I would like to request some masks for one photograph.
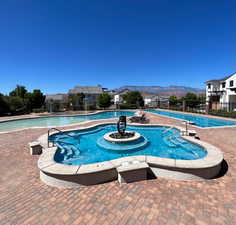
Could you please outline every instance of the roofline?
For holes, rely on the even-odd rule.
[[[207,84],[205,83],[216,82],[221,82],[226,80],[232,76],[236,74],[236,72],[233,73],[220,79],[209,80],[203,83]]]

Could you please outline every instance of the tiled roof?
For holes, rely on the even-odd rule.
[[[62,100],[66,98],[68,96],[65,94],[48,94],[50,95],[46,95],[46,100]]]
[[[78,93],[91,94],[99,94],[103,93],[103,88],[100,86],[74,86],[76,87],[68,92],[72,94]]]

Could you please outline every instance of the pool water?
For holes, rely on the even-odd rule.
[[[3,131],[9,131],[26,128],[37,127],[44,127],[61,126],[75,124],[89,120],[95,120],[113,118],[118,117],[122,115],[131,116],[135,113],[131,111],[109,111],[107,112],[103,112],[90,115],[85,115],[65,116],[53,116],[47,117],[33,118],[14,120],[12,121],[0,122],[0,132]]]
[[[191,121],[195,123],[195,125],[202,127],[210,127],[227,126],[231,126],[236,125],[236,121],[227,120],[221,119],[210,118],[205,116],[193,115],[176,112],[173,112],[161,110],[149,109],[151,110],[145,110],[148,112],[171,117],[183,120],[190,121]]]
[[[117,147],[115,143],[114,145],[116,149],[113,151],[99,146],[99,140],[108,132],[116,131],[116,125],[102,125],[82,131],[73,131],[62,134],[51,135],[50,140],[54,142],[58,147],[54,158],[56,162],[72,165],[88,164],[106,161],[128,156],[143,155],[158,156],[156,157],[189,160],[203,158],[207,153],[202,147],[187,141],[181,138],[178,130],[174,129],[164,132],[168,127],[152,126],[145,127],[139,126],[127,126],[127,130],[140,133],[148,143],[139,147],[139,142],[135,142],[135,148],[131,151],[125,145],[127,144],[119,144],[122,151],[117,151]],[[66,134],[72,135],[73,138],[67,136]],[[126,152],[125,148],[127,148]]]

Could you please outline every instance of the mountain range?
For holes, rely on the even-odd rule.
[[[154,94],[158,95],[167,96],[175,95],[179,97],[186,95],[189,92],[194,93],[198,95],[206,93],[204,89],[196,88],[185,86],[145,86],[123,86],[119,88],[114,91],[121,91],[125,90],[134,91],[138,91],[144,93]]]

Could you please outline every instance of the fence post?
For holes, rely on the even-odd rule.
[[[185,111],[186,107],[186,101],[184,99],[182,103],[182,107],[183,113]]]

